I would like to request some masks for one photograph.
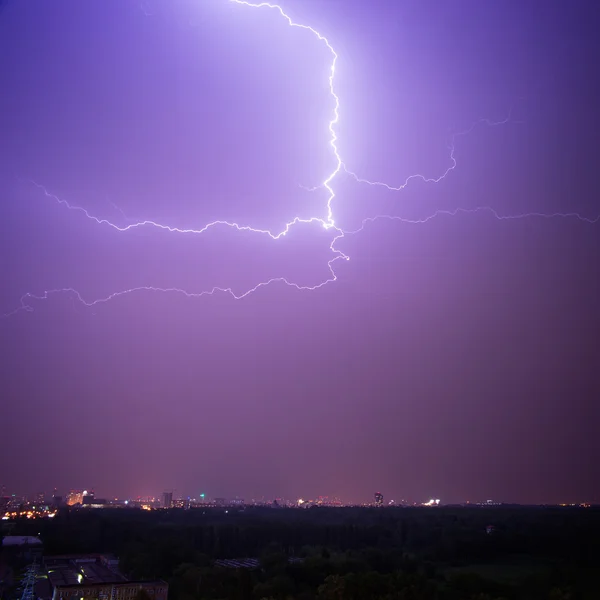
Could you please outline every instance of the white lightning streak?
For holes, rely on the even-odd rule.
[[[469,214],[486,213],[490,215],[495,219],[501,221],[507,221],[532,218],[553,219],[557,218],[566,219],[571,219],[592,224],[600,223],[600,215],[594,218],[589,218],[575,212],[564,213],[560,212],[550,213],[531,212],[513,215],[502,215],[492,208],[484,206],[480,206],[471,209],[459,208],[452,210],[438,210],[431,214],[425,217],[417,219],[413,219],[392,215],[377,215],[363,219],[361,226],[356,230],[344,232],[346,236],[354,235],[363,231],[367,225],[379,220],[388,220],[397,221],[408,224],[423,224],[439,217],[447,216],[454,217],[460,214]]]
[[[59,204],[63,205],[70,210],[83,213],[89,219],[101,225],[105,225],[117,231],[122,232],[145,227],[151,227],[172,233],[187,234],[202,234],[212,228],[221,226],[243,231],[266,235],[272,239],[276,240],[286,235],[293,226],[299,223],[306,224],[315,223],[319,223],[323,225],[327,228],[333,227],[325,220],[315,217],[304,219],[297,217],[292,221],[286,224],[282,231],[274,233],[269,230],[256,228],[224,220],[217,220],[209,223],[198,229],[192,228],[182,228],[164,224],[151,220],[136,221],[124,226],[119,225],[107,219],[97,217],[92,214],[86,209],[80,206],[72,204],[66,200],[48,191],[46,187],[32,180],[28,181],[42,190],[45,196],[54,200]],[[336,230],[342,232],[334,227]],[[122,214],[124,213],[119,209]]]
[[[335,197],[335,193],[330,184],[344,166],[337,145],[337,136],[334,128],[339,121],[339,115],[340,101],[335,91],[334,84],[338,56],[328,39],[312,27],[296,23],[289,17],[279,5],[275,5],[265,2],[255,4],[242,0],[229,0],[234,3],[255,8],[267,8],[277,10],[283,18],[287,20],[288,24],[292,27],[306,30],[310,32],[326,45],[333,58],[330,69],[329,82],[330,93],[335,102],[334,114],[333,119],[329,122],[330,140],[330,145],[333,150],[336,161],[336,167],[321,185],[327,189],[329,195],[327,206],[328,211],[327,220],[324,224],[327,228],[334,226],[332,206],[332,202]]]
[[[174,287],[164,288],[153,286],[140,286],[112,293],[107,296],[90,301],[86,300],[75,288],[64,288],[47,290],[42,294],[37,295],[30,293],[24,294],[21,298],[19,307],[2,317],[8,317],[22,311],[32,312],[33,308],[26,302],[33,300],[47,300],[51,295],[68,293],[73,295],[79,302],[87,307],[92,307],[106,303],[116,298],[129,295],[138,292],[157,292],[178,294],[190,298],[199,298],[205,296],[211,296],[219,292],[228,294],[235,300],[242,299],[263,287],[279,282],[299,290],[306,290],[310,291],[318,289],[337,279],[330,264],[343,256],[338,256],[328,263],[332,277],[314,286],[302,286],[290,281],[283,277],[273,278],[260,283],[243,293],[237,295],[231,288],[215,287],[209,290],[198,292],[189,292],[183,289]]]
[[[468,129],[454,134],[451,139],[449,147],[450,153],[450,164],[442,174],[436,177],[430,177],[420,174],[415,174],[408,176],[402,184],[395,186],[379,181],[372,181],[360,177],[355,173],[347,169],[345,165],[342,166],[348,174],[354,178],[357,182],[377,187],[382,187],[391,191],[401,191],[405,189],[412,180],[419,180],[425,183],[439,183],[447,177],[457,166],[457,161],[455,157],[456,139],[469,134],[479,125],[484,124],[493,127],[506,124],[511,120],[511,113],[507,117],[500,121],[492,121],[488,119],[481,119],[472,124]]]

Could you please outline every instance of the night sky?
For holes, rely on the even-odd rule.
[[[338,56],[334,86],[340,103],[337,146],[345,167],[331,180],[334,227],[298,222],[281,238],[220,225],[196,234],[135,225],[146,220],[173,228],[198,230],[216,219],[278,234],[295,218],[327,220],[328,191],[321,184],[337,169],[328,127],[336,107],[327,82],[333,54],[311,31],[291,27],[276,9],[246,7],[224,0],[128,1],[6,0],[0,3],[0,273],[0,388],[0,483],[13,493],[92,488],[101,496],[139,496],[175,489],[175,494],[254,498],[336,496],[349,501],[369,501],[375,491],[398,500],[555,502],[600,501],[600,484],[595,467],[600,457],[600,201],[597,179],[600,169],[600,73],[598,69],[600,6],[592,2],[380,0],[281,0],[289,17],[324,34]],[[140,287],[184,290],[122,292]]]

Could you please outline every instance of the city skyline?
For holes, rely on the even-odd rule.
[[[479,498],[446,498],[442,499],[437,496],[425,495],[418,497],[410,494],[398,495],[385,495],[379,491],[370,493],[366,492],[349,497],[343,497],[336,494],[313,494],[279,495],[252,494],[246,495],[239,493],[229,495],[217,493],[213,494],[204,492],[178,493],[176,489],[165,489],[145,494],[110,494],[105,490],[98,494],[93,488],[72,487],[64,491],[57,489],[27,493],[11,493],[10,486],[2,485],[0,489],[0,498],[16,498],[32,503],[51,505],[57,500],[63,506],[75,506],[84,504],[84,498],[88,496],[88,504],[93,504],[93,499],[106,504],[130,502],[137,503],[146,503],[151,502],[164,508],[168,497],[171,507],[174,502],[191,501],[199,504],[218,505],[223,502],[228,505],[245,504],[272,504],[274,501],[284,506],[307,507],[311,505],[346,506],[364,505],[401,506],[474,505],[525,504],[513,498],[500,496],[493,499],[485,495]],[[577,506],[600,504],[596,498],[580,498],[566,497],[558,501],[545,501],[531,502],[532,505],[547,505]]]

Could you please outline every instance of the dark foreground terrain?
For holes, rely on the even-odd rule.
[[[485,507],[481,508],[367,508],[257,509],[203,509],[147,512],[136,510],[85,510],[60,512],[54,519],[18,522],[11,535],[41,535],[45,554],[111,552],[121,557],[120,570],[134,578],[162,578],[170,582],[169,600],[427,600],[555,600],[600,599],[600,508],[545,508]],[[214,565],[220,559],[247,559],[246,567]]]

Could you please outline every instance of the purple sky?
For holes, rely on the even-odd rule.
[[[600,77],[595,62],[600,8],[532,0],[435,2],[419,0],[284,0],[281,5],[291,18],[324,34],[338,55],[334,89],[340,101],[337,148],[346,167],[332,180],[334,228],[299,223],[280,239],[218,225],[201,234],[170,232],[149,225],[120,230],[143,220],[194,231],[217,219],[278,234],[294,217],[327,219],[328,191],[320,186],[336,168],[328,126],[336,106],[327,82],[333,54],[311,31],[291,27],[276,10],[250,8],[222,0],[128,1],[4,0],[0,5],[0,314],[12,313],[25,295],[66,288],[78,290],[25,299],[29,307],[0,320],[1,482],[15,492],[92,487],[101,495],[147,495],[174,488],[177,494],[251,497],[337,495],[349,500],[368,500],[377,489],[387,498],[540,502],[600,501],[600,487],[592,466],[600,457],[600,316],[600,201],[598,197]],[[351,259],[332,263],[338,280],[308,292],[275,281],[238,301],[225,291],[200,297],[140,290],[89,306],[85,304],[137,287],[178,288],[194,295],[220,286],[239,296],[270,278],[284,278],[300,287],[314,287],[330,279],[331,242],[377,215],[387,215],[336,241],[335,249]],[[454,139],[456,168],[437,184],[414,179],[401,191],[362,183],[352,176],[398,188],[413,174],[436,179],[452,166],[450,145]]]

